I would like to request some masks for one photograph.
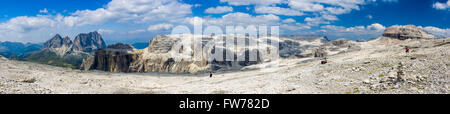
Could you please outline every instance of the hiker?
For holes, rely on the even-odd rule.
[[[211,71],[210,73],[210,77],[211,79],[213,75]]]
[[[406,45],[405,52],[408,53],[409,53],[409,49]]]

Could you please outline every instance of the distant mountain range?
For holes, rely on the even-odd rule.
[[[81,33],[75,37],[74,41],[71,41],[69,37],[61,37],[58,33],[52,38],[44,43],[42,47],[39,51],[34,52],[28,56],[23,58],[23,60],[28,61],[57,66],[73,68],[75,69],[79,67],[84,59],[90,56],[92,56],[95,51],[99,49],[106,48],[106,44],[103,39],[101,35],[96,31],[95,32],[85,33]]]
[[[30,54],[29,53],[41,50],[42,48],[42,44],[38,44],[26,43],[26,44],[18,42],[11,42],[7,41],[5,42],[0,42],[0,55],[4,56],[5,57],[10,58],[11,56],[21,58],[23,58]]]

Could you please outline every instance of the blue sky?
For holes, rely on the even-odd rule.
[[[169,34],[172,28],[181,25],[190,26],[193,19],[202,19],[206,27],[212,25],[222,27],[229,25],[239,25],[243,26],[256,25],[280,26],[280,34],[285,35],[315,35],[326,36],[333,40],[338,38],[359,39],[367,39],[379,37],[385,28],[396,25],[414,24],[439,37],[450,37],[450,2],[446,0],[137,0],[30,0],[7,0],[0,3],[0,41],[39,42],[43,42],[49,39],[55,34],[59,34],[73,38],[79,33],[94,31],[100,31],[108,43],[123,42],[127,43],[140,42],[146,42],[156,35],[161,34]]]

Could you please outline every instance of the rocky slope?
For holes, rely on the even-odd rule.
[[[313,36],[292,36],[288,37],[281,37],[280,40],[279,50],[280,57],[285,58],[296,58],[301,57],[299,58],[309,57],[313,56],[314,52],[313,53],[314,49],[318,48],[322,45],[327,43],[330,42],[329,40],[323,37]]]
[[[262,55],[263,50],[272,49],[279,50],[279,55],[275,55],[283,59],[303,58],[312,57],[321,57],[338,53],[344,51],[357,50],[358,46],[353,44],[356,42],[345,40],[340,40],[331,42],[327,39],[323,37],[309,36],[298,36],[282,37],[278,40],[279,48],[273,46],[269,46],[265,49],[257,46],[244,45],[231,48],[226,48],[220,44],[226,45],[226,42],[218,41],[219,45],[213,45],[211,41],[217,40],[225,36],[203,36],[183,35],[161,35],[152,39],[148,48],[140,50],[136,50],[130,53],[126,53],[100,50],[96,52],[95,57],[96,59],[90,59],[90,61],[86,61],[84,65],[89,67],[93,64],[101,64],[92,69],[116,72],[160,72],[183,73],[191,73],[228,70],[240,70],[247,66],[273,61],[268,57],[271,54]],[[197,40],[201,40],[203,50],[196,50],[195,52],[200,52],[202,56],[200,60],[193,61],[191,60],[195,56],[192,41],[196,38]],[[120,55],[127,55],[127,57],[122,57],[121,61],[111,62],[107,64],[101,61],[91,61],[99,58],[105,58],[105,56],[112,56],[116,57],[115,53],[120,53]],[[260,43],[269,39],[273,39],[273,37],[261,38],[256,40],[252,39],[247,36],[239,36],[248,43],[253,40]],[[215,51],[223,52],[223,60],[213,60]],[[111,70],[110,67],[121,66],[120,70]],[[225,58],[232,56],[231,54],[235,55],[235,58],[230,61]],[[243,60],[238,60],[237,57],[243,57]],[[116,64],[118,63],[126,63],[126,65]],[[130,67],[127,69],[122,67],[128,66]],[[239,40],[235,37],[235,41]],[[251,61],[250,57],[254,57]],[[321,55],[316,55],[321,52]],[[181,43],[183,46],[179,47]]]

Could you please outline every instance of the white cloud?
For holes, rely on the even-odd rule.
[[[297,21],[293,20],[295,19],[289,18],[282,21],[284,23],[292,23]]]
[[[117,24],[127,26],[132,26],[138,24],[147,25],[164,22],[176,22],[184,19],[192,14],[191,8],[193,5],[183,3],[178,0],[113,0],[104,6],[104,7],[92,10],[78,10],[67,16],[59,15],[61,14],[56,15],[48,14],[48,9],[40,10],[40,13],[45,13],[45,15],[29,16],[23,16],[12,18],[4,22],[0,23],[0,40],[20,41],[18,40],[27,41],[25,38],[28,38],[28,41],[33,40],[36,41],[48,40],[48,33],[57,33],[76,34],[100,29],[89,29],[93,27],[98,27],[107,23]],[[111,33],[105,27],[103,33]],[[124,32],[115,32],[111,34],[121,34]],[[120,37],[116,35],[111,35],[111,37]],[[23,38],[25,39],[17,39],[19,38]]]
[[[437,37],[450,37],[450,28],[444,29],[439,28],[431,26],[423,27],[419,26],[419,28],[421,28],[430,33],[431,34],[435,35]]]
[[[384,2],[394,2],[395,3],[400,1],[398,0],[381,0]]]
[[[132,34],[140,33],[146,32],[148,31],[143,29],[139,29],[137,30],[130,31],[127,33]]]
[[[45,7],[43,10],[39,10],[40,13],[48,13],[48,11]]]
[[[193,7],[199,7],[203,5],[200,4],[194,4]]]
[[[206,13],[218,14],[222,13],[233,12],[233,8],[228,6],[220,6],[216,7],[215,8],[213,7],[206,9],[205,12]]]
[[[292,32],[296,31],[301,30],[311,29],[311,27],[307,25],[300,23],[296,23],[294,24],[281,24],[280,26],[280,30],[281,28],[280,32],[284,32],[282,31],[287,32],[285,31],[290,32],[288,31]]]
[[[370,19],[373,19],[373,17],[374,16],[370,15],[365,16]]]
[[[321,26],[322,30],[319,32],[321,32],[325,35],[330,36],[337,38],[342,38],[344,37],[352,39],[362,39],[375,38],[380,37],[386,28],[386,27],[378,23],[375,23],[370,25],[364,26],[358,26],[348,27],[329,25]]]
[[[282,2],[282,0],[220,0],[220,2],[226,2],[230,5],[238,6],[241,5],[253,5],[251,4],[260,5],[268,5],[277,4]]]
[[[305,21],[307,25],[314,26],[316,26],[322,24],[330,24],[330,22],[320,17],[316,17],[310,18],[312,17],[307,17],[303,20]]]
[[[383,31],[387,28],[386,27],[378,23],[373,23],[375,24],[372,24],[368,26],[367,27],[368,30]]]
[[[189,17],[184,19],[183,23],[193,25],[195,20],[202,20],[204,26],[205,25],[209,25],[222,26],[224,27],[230,25],[230,26],[237,25],[241,26],[256,25],[276,25],[280,22],[280,18],[279,17],[272,14],[264,15],[253,16],[249,14],[240,12],[235,12],[237,13],[230,13],[218,18],[206,17]]]
[[[174,26],[171,24],[164,23],[162,24],[153,25],[147,28],[149,29],[146,30],[150,31],[163,30],[167,30],[172,28]]]
[[[165,21],[175,19],[183,18],[188,15],[192,14],[191,9],[192,5],[181,3],[176,0],[113,0],[107,4],[105,8],[101,8],[94,10],[85,10],[77,11],[70,16],[64,18],[64,23],[70,26],[94,25],[101,24],[112,21],[115,22],[120,22],[143,23],[147,23],[161,21]]]
[[[274,14],[278,15],[295,16],[301,16],[305,14],[297,10],[294,10],[287,8],[274,7],[268,6],[259,6],[255,8],[255,12],[257,13]]]
[[[96,30],[101,34],[111,34],[115,32],[114,30],[102,29],[98,29],[100,30]]]
[[[51,28],[57,26],[57,21],[51,19],[47,16],[37,15],[39,16],[34,17],[22,16],[13,18],[4,23],[0,23],[0,31],[8,31],[13,32],[24,33],[35,30],[39,30],[47,28]]]
[[[440,10],[445,10],[449,9],[450,12],[450,0],[448,0],[447,3],[443,3],[437,2],[433,4],[433,8]]]

